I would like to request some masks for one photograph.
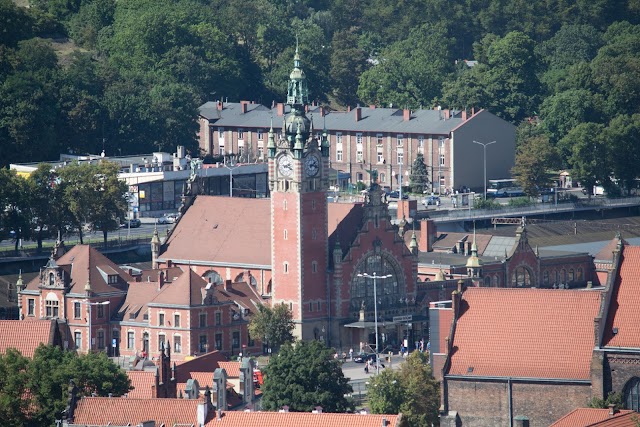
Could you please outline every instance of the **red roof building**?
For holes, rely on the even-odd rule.
[[[17,350],[24,356],[29,358],[33,357],[35,350],[40,344],[63,347],[60,331],[56,320],[37,320],[27,323],[16,320],[0,320],[0,354],[4,354],[9,348],[13,348]]]
[[[637,427],[637,421],[640,419],[640,415],[636,412],[631,410],[616,410],[612,408],[608,409],[584,408],[577,408],[548,427]]]

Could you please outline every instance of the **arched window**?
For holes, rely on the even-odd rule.
[[[491,285],[491,278],[490,276],[486,276],[484,279],[484,286],[486,287],[490,287]]]
[[[532,286],[532,279],[530,271],[527,267],[521,266],[522,267],[517,267],[512,276],[512,286],[522,287],[527,286]]]
[[[499,287],[500,283],[500,277],[498,275],[494,275],[496,276],[493,276],[493,286],[495,287]]]
[[[403,279],[403,272],[395,260],[388,255],[383,253],[375,253],[371,252],[367,257],[360,261],[356,267],[351,286],[350,296],[351,298],[350,306],[351,310],[360,310],[363,304],[367,310],[372,310],[374,306],[374,282],[371,277],[359,276],[357,274],[364,274],[380,276],[391,276],[389,277],[376,279],[376,293],[378,309],[392,308],[398,306],[405,300],[404,295],[405,285]]]
[[[567,270],[563,269],[561,271],[561,283],[566,283],[566,271]]]
[[[568,282],[570,283],[574,282],[574,270],[570,268],[568,278]]]
[[[208,270],[202,277],[206,279],[208,283],[212,283],[217,285],[223,283],[223,280],[221,276],[217,271],[213,270]]]
[[[270,279],[266,286],[265,293],[266,295],[270,295],[272,292],[272,282]]]
[[[640,411],[640,378],[634,377],[628,381],[624,388],[624,396],[625,408],[636,411]]]
[[[544,285],[548,285],[549,283],[549,273],[546,269],[543,273],[543,283]]]
[[[580,282],[584,280],[583,277],[583,270],[580,266],[577,270],[577,274],[576,279],[579,283]]]
[[[559,282],[559,274],[557,270],[554,270],[554,284],[558,284]]]
[[[54,286],[55,282],[55,276],[53,272],[50,272],[49,275],[49,286]]]

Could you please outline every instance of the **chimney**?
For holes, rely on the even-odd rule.
[[[475,107],[472,107],[471,110],[471,115],[472,117],[475,113]]]
[[[305,105],[305,113],[309,113],[309,105]]]
[[[351,106],[347,106],[347,112],[350,112],[351,110]]]
[[[248,101],[241,101],[241,112],[242,114],[246,114],[247,113],[248,105]]]
[[[322,406],[316,406],[314,410],[313,409],[312,413],[320,414],[324,411],[323,410]]]
[[[615,404],[609,404],[608,406],[609,412],[609,416],[613,416],[614,415],[618,412],[615,406]]]
[[[232,288],[232,281],[230,280],[225,280],[223,286],[225,291],[230,291]]]
[[[383,427],[387,427],[389,424],[388,420],[386,418],[382,418],[382,422],[381,426]]]
[[[461,278],[458,282],[458,287],[456,291],[452,292],[452,301],[453,317],[455,321],[459,318],[460,304],[462,296],[462,289],[464,282]]]
[[[277,115],[281,117],[284,115],[284,104],[282,103],[278,103],[277,106]]]
[[[527,417],[523,416],[518,416],[514,417],[514,426],[517,427],[529,427],[529,420]]]
[[[158,277],[158,290],[161,290],[165,282],[165,275],[163,271],[160,271]]]
[[[320,111],[320,116],[323,117],[327,114],[326,113],[324,107],[321,106],[319,109]]]
[[[217,110],[221,111],[222,109],[223,111],[223,103],[221,100],[217,102]]]
[[[444,119],[446,120],[450,118],[450,111],[449,109],[446,109],[442,110],[444,115]]]
[[[223,411],[220,409],[219,408],[216,412],[216,418],[219,422],[222,419]]]
[[[376,105],[375,104],[371,104],[370,107],[371,110],[375,110],[376,109]]]
[[[285,405],[277,412],[284,413],[288,413],[289,411],[289,406]]]
[[[208,405],[205,397],[204,400],[198,403],[197,408],[197,421],[199,426],[203,426],[205,425],[208,413]]]
[[[462,110],[461,113],[461,117],[463,121],[465,121],[469,118],[467,116],[467,112],[466,110]]]
[[[408,121],[410,120],[411,112],[409,109],[404,109],[403,112],[403,121]]]
[[[362,118],[362,116],[361,107],[357,106],[355,109],[355,121],[357,122],[361,120]]]

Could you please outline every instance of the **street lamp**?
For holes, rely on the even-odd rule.
[[[89,351],[90,353],[93,349],[92,334],[92,311],[91,307],[93,306],[97,306],[102,305],[100,306],[109,305],[111,301],[107,301],[91,303],[92,302],[82,301],[77,301],[81,304],[87,305],[88,307],[89,314],[88,321],[88,326],[89,332],[88,330],[89,346]]]
[[[472,142],[483,146],[484,169],[484,199],[486,202],[487,192],[487,185],[486,166],[486,148],[487,146],[497,142],[496,140],[487,143],[483,143],[475,140]]]
[[[366,273],[361,273],[357,274],[358,277],[371,278],[373,279],[374,288],[374,315],[375,339],[376,369],[376,373],[379,374],[379,368],[380,364],[379,359],[379,353],[378,330],[378,325],[377,302],[377,279],[385,279],[393,276],[390,274],[379,276],[374,271],[373,275]]]
[[[228,166],[225,162],[223,165],[225,168],[229,169],[229,181],[230,181],[229,185],[230,197],[234,196],[233,195],[233,191],[232,180],[233,170],[240,167],[241,165],[234,166],[234,160],[236,156],[235,154],[231,153],[227,155],[228,161],[231,165],[232,166]]]

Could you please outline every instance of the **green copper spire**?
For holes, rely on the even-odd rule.
[[[276,147],[274,135],[273,124],[273,116],[271,117],[271,121],[270,128],[268,134],[268,142],[267,146],[268,154],[269,157],[274,157],[275,155]]]
[[[290,74],[290,80],[288,84],[287,104],[288,104],[294,107],[301,108],[308,104],[308,91],[306,77],[301,67],[301,63],[297,38],[296,41],[296,49],[294,59],[294,67]]]

